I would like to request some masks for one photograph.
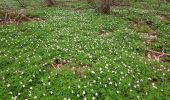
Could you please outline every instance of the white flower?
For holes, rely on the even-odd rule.
[[[68,86],[68,89],[70,89],[70,86]]]
[[[148,80],[152,80],[149,76]]]
[[[122,80],[123,79],[126,77],[122,76]]]
[[[73,89],[71,92],[72,93],[74,93]]]
[[[34,87],[30,87],[31,91],[33,88]]]
[[[30,90],[29,93],[32,93]]]
[[[84,90],[82,94],[85,95],[85,91]]]
[[[93,74],[95,74],[95,72],[93,71],[90,72]]]
[[[99,79],[100,79],[100,77],[96,77]]]
[[[84,99],[85,100],[87,100],[85,96]]]
[[[146,95],[148,95],[147,91],[145,94]]]
[[[110,76],[108,79],[109,80],[111,80]]]
[[[128,83],[128,87],[129,86],[132,84]]]
[[[30,98],[32,94],[30,92],[29,96]]]
[[[109,82],[109,84],[112,84],[112,82]]]
[[[107,64],[106,64],[105,67],[107,70],[109,65]]]
[[[37,99],[37,96],[34,96],[34,99]]]
[[[7,87],[10,87],[10,84],[7,84]]]
[[[9,94],[14,94],[11,92],[9,92]]]
[[[92,86],[91,82],[89,85]]]
[[[95,93],[96,96],[98,96],[98,93]]]
[[[100,71],[100,74],[104,73],[102,72],[104,71]]]
[[[121,92],[117,90],[116,93],[120,94],[119,93]]]
[[[18,93],[18,95],[21,95],[21,93]]]
[[[117,83],[115,83],[116,88],[117,87]]]
[[[77,97],[80,97],[79,93],[78,95],[77,93]]]
[[[80,88],[80,85],[78,85],[78,88]]]
[[[20,82],[21,85],[24,83]]]
[[[30,79],[29,82],[32,82],[32,79]]]
[[[48,85],[51,85],[51,82],[48,82]]]
[[[11,98],[14,100],[18,99],[17,98],[17,96]]]

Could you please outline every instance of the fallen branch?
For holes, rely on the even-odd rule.
[[[162,50],[162,52],[158,52],[153,50],[147,50],[145,51],[153,52],[159,54],[163,54],[167,56],[170,56],[170,54],[166,53],[165,54]]]
[[[168,56],[170,56],[170,54],[162,52],[164,51],[164,50],[161,52],[154,51],[152,50],[144,50],[146,51],[145,54],[145,55],[147,58],[157,60],[155,61],[159,62],[161,57]]]
[[[32,22],[39,21],[43,21],[46,19],[36,18],[37,17],[33,18],[35,17],[32,18],[28,16],[27,17],[24,13],[14,10],[0,10],[0,14],[2,17],[0,20],[0,24],[13,24],[13,23],[18,25],[20,23],[24,21],[28,21]]]

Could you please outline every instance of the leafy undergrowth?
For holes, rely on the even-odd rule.
[[[156,17],[141,16],[137,13],[130,13],[127,17],[123,17],[116,15],[94,15],[91,11],[87,10],[81,13],[78,13],[73,10],[51,7],[53,8],[42,8],[33,10],[28,12],[31,16],[41,16],[48,19],[48,21],[31,23],[25,22],[22,23],[17,26],[9,25],[0,26],[0,47],[0,80],[1,78],[0,87],[0,99],[32,99],[42,99],[46,100],[61,99],[71,99],[75,100],[84,99],[101,99],[99,100],[108,99],[108,100],[117,99],[169,99],[170,83],[169,62],[162,62],[158,63],[153,60],[149,60],[144,57],[145,48],[146,46],[140,36],[141,32],[147,32],[150,28],[138,30],[129,27],[129,19],[144,18],[154,23],[154,27],[151,28],[159,34],[157,44],[148,46],[148,48],[156,48],[160,44],[169,54],[169,46],[167,42],[169,36],[168,31],[170,28],[166,23],[162,22]],[[118,9],[117,11],[113,10],[113,13],[120,12],[118,13],[126,15],[128,11],[123,12]],[[107,35],[100,35],[99,32],[103,34],[110,33]]]

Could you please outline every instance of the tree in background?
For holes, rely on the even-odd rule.
[[[100,0],[98,6],[97,4],[97,8],[94,10],[99,13],[110,14],[110,4],[111,6],[110,2],[111,4],[111,0]]]
[[[87,0],[87,3],[90,4],[94,4],[95,2],[95,0]]]
[[[129,4],[129,0],[98,0],[97,8],[94,10],[99,13],[110,14],[111,9],[110,9],[112,5],[120,6],[124,6]]]
[[[55,0],[44,0],[44,4],[45,2],[46,6],[50,6],[48,7],[53,6],[55,5]]]

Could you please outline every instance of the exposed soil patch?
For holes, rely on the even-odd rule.
[[[79,78],[84,78],[86,76],[84,72],[84,70],[83,72],[80,68],[76,68],[75,70],[74,68],[74,72],[78,77]]]
[[[157,34],[157,32],[152,29],[148,31],[148,34],[151,36],[156,36]]]
[[[61,61],[58,59],[56,59],[56,61],[55,59],[51,65],[54,69],[59,69],[65,65],[66,63],[67,65],[67,61]]]
[[[130,28],[135,30],[140,33],[142,34],[140,34],[141,38],[145,39],[144,40],[144,43],[147,45],[153,44],[153,43],[157,42],[157,33],[158,32],[154,31],[154,25],[152,21],[144,21],[146,22],[140,21],[136,21],[134,20],[129,22],[129,26]]]
[[[158,18],[163,22],[170,25],[170,21],[168,17],[164,16],[157,16],[157,18]]]
[[[152,35],[148,33],[141,33],[141,37],[143,38],[145,45],[149,45],[154,43],[157,42],[157,35]]]
[[[112,1],[111,5],[114,6],[129,6],[129,2],[127,1],[123,1],[123,2],[119,0],[116,0]]]
[[[158,41],[157,36],[158,33],[155,30],[154,23],[151,21],[144,21],[130,20],[129,25],[130,28],[135,30],[140,33],[141,38],[143,39],[146,46],[149,46],[157,42]],[[166,62],[170,62],[168,60],[164,59],[165,57],[170,56],[170,54],[165,53],[163,49],[160,50],[162,51],[147,50],[145,50],[145,57],[148,59],[152,59],[157,61],[158,62],[162,61]]]
[[[129,24],[129,28],[136,30],[138,32],[143,32],[141,33],[145,32],[146,33],[150,30],[152,30],[152,28],[150,27],[151,26],[146,23],[141,21],[134,20],[130,20]]]
[[[169,62],[170,64],[170,56],[165,56],[167,57],[163,57],[165,58],[161,60],[164,62]]]
[[[46,20],[41,18],[29,17],[27,16],[21,12],[12,10],[0,10],[0,25],[11,24],[17,24],[18,26],[18,24],[23,22],[26,21],[36,22],[39,21],[44,21]]]
[[[99,30],[99,32],[97,34],[101,36],[106,36],[110,34],[112,32],[110,32],[103,30]]]
[[[49,0],[44,0],[43,5],[49,7],[64,7],[65,5],[63,1]]]
[[[93,65],[89,64],[80,64],[80,66],[84,68],[91,67]]]
[[[161,58],[168,56],[170,57],[170,54],[164,53],[164,51],[159,52],[151,50],[145,50],[145,56],[146,58],[156,60],[158,62],[160,62]]]
[[[83,11],[84,10],[80,8],[76,8],[75,10],[74,8],[74,12],[78,13],[82,13]]]
[[[35,17],[29,17],[33,20],[30,21],[35,22],[45,22],[47,20],[44,18],[35,18],[37,17],[33,18]]]

